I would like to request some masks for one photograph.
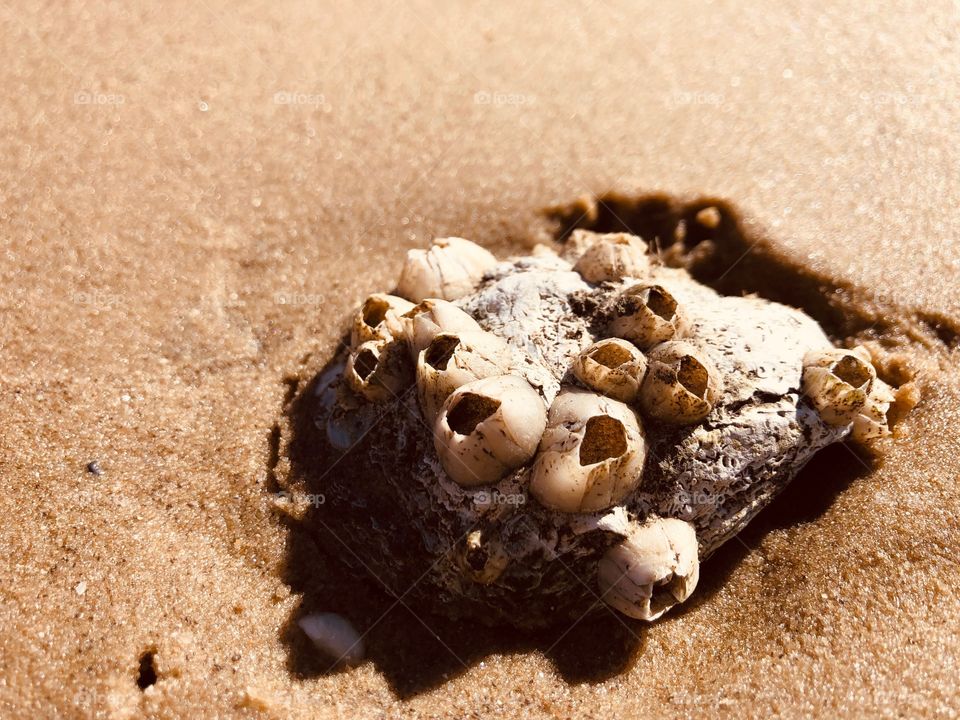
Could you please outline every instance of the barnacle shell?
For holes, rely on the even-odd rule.
[[[679,519],[653,517],[642,525],[634,527],[626,538],[608,550],[599,562],[598,583],[602,600],[628,616],[648,621],[656,619],[675,605],[686,600],[696,587],[699,577],[698,547],[695,529],[690,523]]]
[[[404,349],[399,342],[391,340],[372,340],[363,343],[351,352],[348,358],[344,372],[344,377],[353,391],[370,401],[381,402],[398,396],[411,383],[411,373]]]
[[[614,307],[614,315],[608,326],[608,332],[612,335],[629,340],[642,349],[647,349],[657,344],[683,335],[687,326],[685,312],[673,295],[664,286],[653,284],[637,284],[628,288],[621,293]]]
[[[542,504],[553,509],[571,513],[602,510],[624,499],[640,483],[646,454],[644,431],[634,412],[624,403],[586,391],[573,389],[561,393],[551,405],[546,430],[541,441],[530,484],[530,493]]]
[[[869,355],[865,348],[859,347],[852,350],[833,348],[811,352],[804,357],[803,390],[826,423],[836,426],[842,426],[852,423],[866,403],[876,379],[876,372],[871,363]]]
[[[853,420],[853,425],[851,435],[854,440],[861,442],[886,437],[891,434],[888,418],[888,413],[892,404],[896,398],[894,391],[889,385],[878,378],[874,378],[870,392],[863,406]]]
[[[408,251],[396,292],[408,300],[418,302],[427,298],[455,299],[472,292],[485,273],[497,263],[496,259],[490,252],[468,240],[456,237],[435,239],[434,245],[427,250],[415,249]]]
[[[478,379],[505,374],[509,368],[510,360],[509,349],[504,341],[493,334],[481,331],[438,334],[420,353],[417,361],[416,375],[418,398],[425,420],[432,424],[445,400],[456,388]]]
[[[409,346],[414,362],[420,354],[439,333],[481,332],[482,328],[471,316],[449,301],[432,298],[424,300],[406,312],[401,319],[403,326],[403,335]]]
[[[643,354],[630,342],[617,338],[609,338],[597,342],[583,350],[577,357],[572,366],[572,371],[578,380],[592,390],[625,403],[632,403],[637,395],[647,369],[647,361]]]
[[[376,293],[367,298],[359,310],[355,314],[351,330],[351,343],[354,348],[365,342],[380,339],[387,340],[396,338],[402,333],[403,327],[401,316],[412,309],[414,304],[400,297],[383,293]]]
[[[546,410],[541,397],[522,379],[508,374],[474,381],[457,388],[446,400],[434,424],[434,441],[436,452],[447,475],[461,486],[474,486],[495,483],[510,471],[523,465],[533,457],[546,423]]]
[[[720,395],[722,388],[719,372],[704,352],[690,343],[682,341],[671,341],[654,347],[648,354],[648,371],[640,390],[639,401],[641,410],[645,416],[669,423],[688,424],[700,421],[709,414]]]
[[[646,243],[636,236],[625,233],[595,234],[589,233],[589,244],[574,266],[574,270],[589,282],[596,283],[609,280],[617,280],[627,277],[641,278],[648,274],[650,266]]]
[[[502,573],[509,562],[509,556],[499,539],[491,536],[478,529],[468,533],[462,547],[458,549],[458,562],[464,574],[473,581],[483,584],[493,583]]]

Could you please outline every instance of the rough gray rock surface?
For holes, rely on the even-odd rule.
[[[649,452],[641,484],[624,503],[601,512],[572,514],[547,510],[528,493],[529,464],[492,486],[464,488],[447,478],[434,451],[432,431],[423,420],[412,389],[385,404],[373,405],[350,397],[334,367],[317,388],[320,410],[316,420],[340,446],[350,446],[337,471],[325,479],[327,500],[338,508],[333,528],[359,561],[410,602],[423,602],[433,610],[482,622],[533,627],[574,619],[600,606],[596,566],[606,550],[627,535],[629,526],[653,515],[683,519],[695,525],[701,560],[737,533],[775,496],[819,449],[846,436],[850,427],[829,427],[800,395],[804,354],[832,345],[815,321],[795,309],[756,298],[721,296],[690,278],[684,270],[654,265],[645,280],[665,287],[685,308],[690,326],[687,339],[706,354],[723,376],[723,394],[708,416],[697,425],[677,427],[644,420]],[[486,329],[506,339],[518,357],[516,370],[541,394],[548,407],[563,386],[576,384],[569,369],[579,351],[603,337],[614,299],[633,279],[590,285],[561,257],[545,254],[501,262],[488,272],[475,292],[456,301]],[[474,566],[494,561],[504,566],[493,582],[477,582]],[[487,544],[481,558],[471,556],[468,546],[478,530]]]

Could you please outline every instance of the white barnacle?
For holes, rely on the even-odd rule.
[[[836,348],[808,352],[803,359],[802,389],[825,422],[833,427],[851,424],[866,404],[876,378],[876,373],[867,350],[861,346],[851,350]]]
[[[651,621],[657,619],[672,607],[686,600],[696,587],[699,576],[699,554],[695,529],[691,523],[678,519],[653,517],[643,524],[635,526],[627,537],[606,551],[598,565],[598,583],[602,599],[617,610],[633,618]]]
[[[496,264],[497,260],[489,251],[466,239],[456,237],[438,238],[430,249],[413,249],[408,251],[397,289],[398,294],[411,301],[419,302],[427,298],[456,299],[473,291],[485,273]]]
[[[350,353],[344,371],[344,376],[350,388],[355,392],[370,401],[379,402],[385,401],[397,396],[410,384],[411,376],[408,358],[401,344],[396,340],[369,340],[361,344]]]
[[[641,482],[646,454],[645,435],[639,419],[631,408],[616,400],[579,389],[569,389],[557,396],[549,410],[547,426],[541,441],[530,484],[530,492],[542,505],[559,511],[571,513],[603,510],[623,500]]]
[[[724,384],[721,375],[707,354],[701,349],[687,341],[669,341],[656,346],[647,353],[648,369],[638,397],[640,408],[644,415],[664,422],[678,424],[690,424],[698,422],[708,415],[722,394]]]
[[[594,343],[582,351],[573,362],[572,371],[578,380],[592,390],[625,403],[632,403],[637,395],[647,369],[647,362],[644,356],[631,342],[618,338],[607,338]]]
[[[457,333],[440,333],[419,353],[416,366],[416,379],[419,405],[425,420],[432,424],[446,399],[456,388],[478,379],[505,374],[510,366],[510,355],[507,343],[497,336],[483,331],[468,331]]]
[[[592,234],[589,244],[574,266],[574,270],[589,282],[594,283],[611,280],[618,280],[626,277],[643,278],[650,272],[650,262],[646,244],[637,236],[625,233]]]
[[[527,382],[516,376],[502,375],[473,381],[456,389],[446,400],[434,424],[434,445],[444,470],[453,481],[465,487],[495,483],[513,470],[527,463],[535,454],[546,423],[546,411],[543,401]]]
[[[617,299],[614,305],[613,316],[607,329],[611,335],[629,340],[644,350],[666,341],[683,336],[688,326],[683,309],[671,293],[660,285],[636,284],[624,290]]]
[[[351,332],[351,343],[354,348],[365,342],[378,339],[387,340],[397,338],[403,331],[403,323],[400,317],[414,307],[413,303],[397,296],[381,293],[377,293],[368,297],[354,316]]]
[[[439,333],[481,332],[482,328],[470,315],[449,301],[438,299],[425,299],[402,315],[403,333],[414,361]]]
[[[654,347],[648,354],[648,370],[639,394],[639,405],[642,413],[647,417],[671,424],[690,424],[698,422],[709,414],[722,393],[723,383],[719,373],[704,351],[685,341],[670,341]]]

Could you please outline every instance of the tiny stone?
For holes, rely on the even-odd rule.
[[[86,466],[86,470],[90,473],[96,476],[100,476],[102,474],[102,470],[97,460],[89,462]]]
[[[75,591],[77,595],[82,596],[86,593],[87,585],[85,581],[80,581],[75,587]]]
[[[244,691],[244,695],[240,705],[248,708],[262,712],[267,712],[274,706],[275,702],[270,693],[256,687],[247,687]]]
[[[719,210],[715,207],[711,206],[702,209],[696,214],[696,219],[699,224],[710,229],[714,229],[718,227],[721,220],[721,216]]]

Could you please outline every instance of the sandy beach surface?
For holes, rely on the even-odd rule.
[[[841,4],[715,2],[543,4],[261,2],[39,3],[26,0],[0,5],[0,392],[0,717],[357,717],[955,717],[960,711],[960,525],[960,350],[960,102],[957,3]],[[322,546],[275,507],[277,489],[292,478],[286,453],[286,407],[336,349],[347,315],[368,293],[393,287],[406,250],[447,234],[468,237],[506,257],[557,233],[556,206],[576,221],[576,198],[611,194],[618,214],[649,218],[641,198],[662,192],[679,204],[715,197],[740,225],[725,260],[735,283],[807,304],[840,340],[865,339],[908,359],[924,395],[879,464],[841,445],[826,452],[742,535],[705,565],[698,593],[679,612],[650,627],[610,617],[527,637],[439,620],[387,595],[373,578],[348,582],[336,558],[349,548]],[[298,633],[294,618],[312,609],[341,612],[366,633],[367,661],[356,669],[331,673]]]

